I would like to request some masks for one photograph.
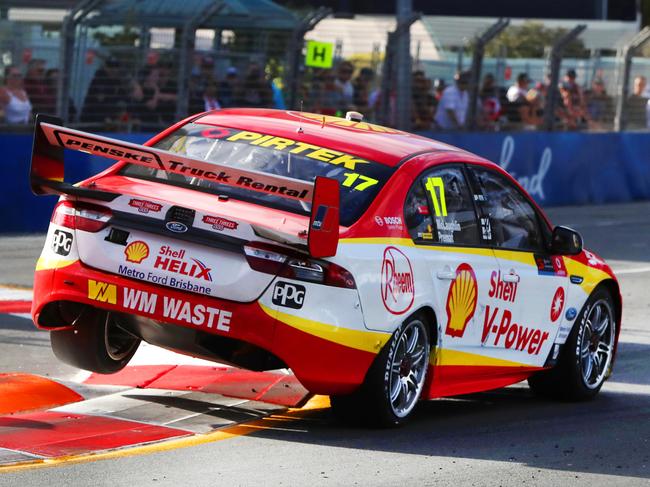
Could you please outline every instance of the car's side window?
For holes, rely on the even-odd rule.
[[[543,239],[537,215],[532,205],[524,195],[509,181],[502,175],[489,169],[475,166],[469,166],[470,171],[476,179],[481,191],[481,195],[475,195],[475,198],[489,219],[483,227],[483,236],[491,241],[494,246],[507,249],[538,251],[543,250]]]
[[[465,245],[479,245],[479,234],[475,211],[470,192],[461,165],[439,167],[425,173],[417,179],[406,198],[404,213],[406,225],[413,240],[419,243],[431,243]]]

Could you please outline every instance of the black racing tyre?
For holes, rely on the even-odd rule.
[[[615,306],[610,292],[605,287],[599,287],[590,296],[581,311],[565,344],[555,367],[535,374],[528,379],[528,383],[535,394],[552,398],[576,401],[588,400],[594,398],[611,372],[617,329]]]
[[[63,362],[81,369],[104,374],[116,373],[124,368],[135,353],[140,343],[140,339],[123,330],[116,322],[115,315],[109,312],[87,306],[75,321],[74,325],[71,329],[51,331],[50,336],[52,349],[56,357]]]
[[[406,421],[420,398],[426,379],[431,348],[427,322],[422,316],[414,315],[405,322],[393,335],[372,364],[361,387],[352,395],[330,397],[333,414],[344,423],[386,427],[399,426]]]

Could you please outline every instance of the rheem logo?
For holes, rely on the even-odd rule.
[[[394,314],[401,314],[406,312],[412,306],[414,299],[414,282],[412,266],[408,258],[405,254],[395,247],[387,247],[384,252],[381,274],[381,295],[385,308],[390,312]]]

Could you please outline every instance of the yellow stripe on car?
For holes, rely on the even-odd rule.
[[[456,350],[443,348],[436,351],[435,356],[431,357],[430,361],[432,365],[445,366],[488,366],[511,367],[529,367],[529,365],[472,353]]]
[[[467,247],[455,246],[433,245],[418,245],[408,238],[374,237],[370,238],[344,238],[339,241],[343,244],[391,245],[416,248],[420,250],[455,253],[472,255],[491,256],[495,256],[500,259],[518,262],[536,267],[534,256],[532,252],[509,250],[495,249],[483,247]]]
[[[274,310],[260,303],[262,310],[270,316],[276,318],[283,323],[311,335],[351,348],[376,354],[390,338],[392,334],[370,331],[364,331],[346,328],[328,324],[293,315],[283,312]]]
[[[46,257],[40,257],[37,262],[35,271],[55,269],[66,267],[75,263],[79,259],[69,260]]]
[[[580,286],[587,294],[590,294],[598,284],[604,280],[611,279],[611,276],[607,273],[601,270],[589,266],[570,258],[564,258],[564,262],[569,276],[575,275],[584,278]]]

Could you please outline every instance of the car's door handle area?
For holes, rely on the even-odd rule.
[[[441,271],[438,271],[436,275],[438,279],[445,280],[451,280],[455,279],[456,275],[456,273],[448,268],[445,269]]]
[[[505,282],[518,283],[520,280],[520,276],[513,271],[511,270],[510,272],[504,275],[503,274],[502,280]]]

